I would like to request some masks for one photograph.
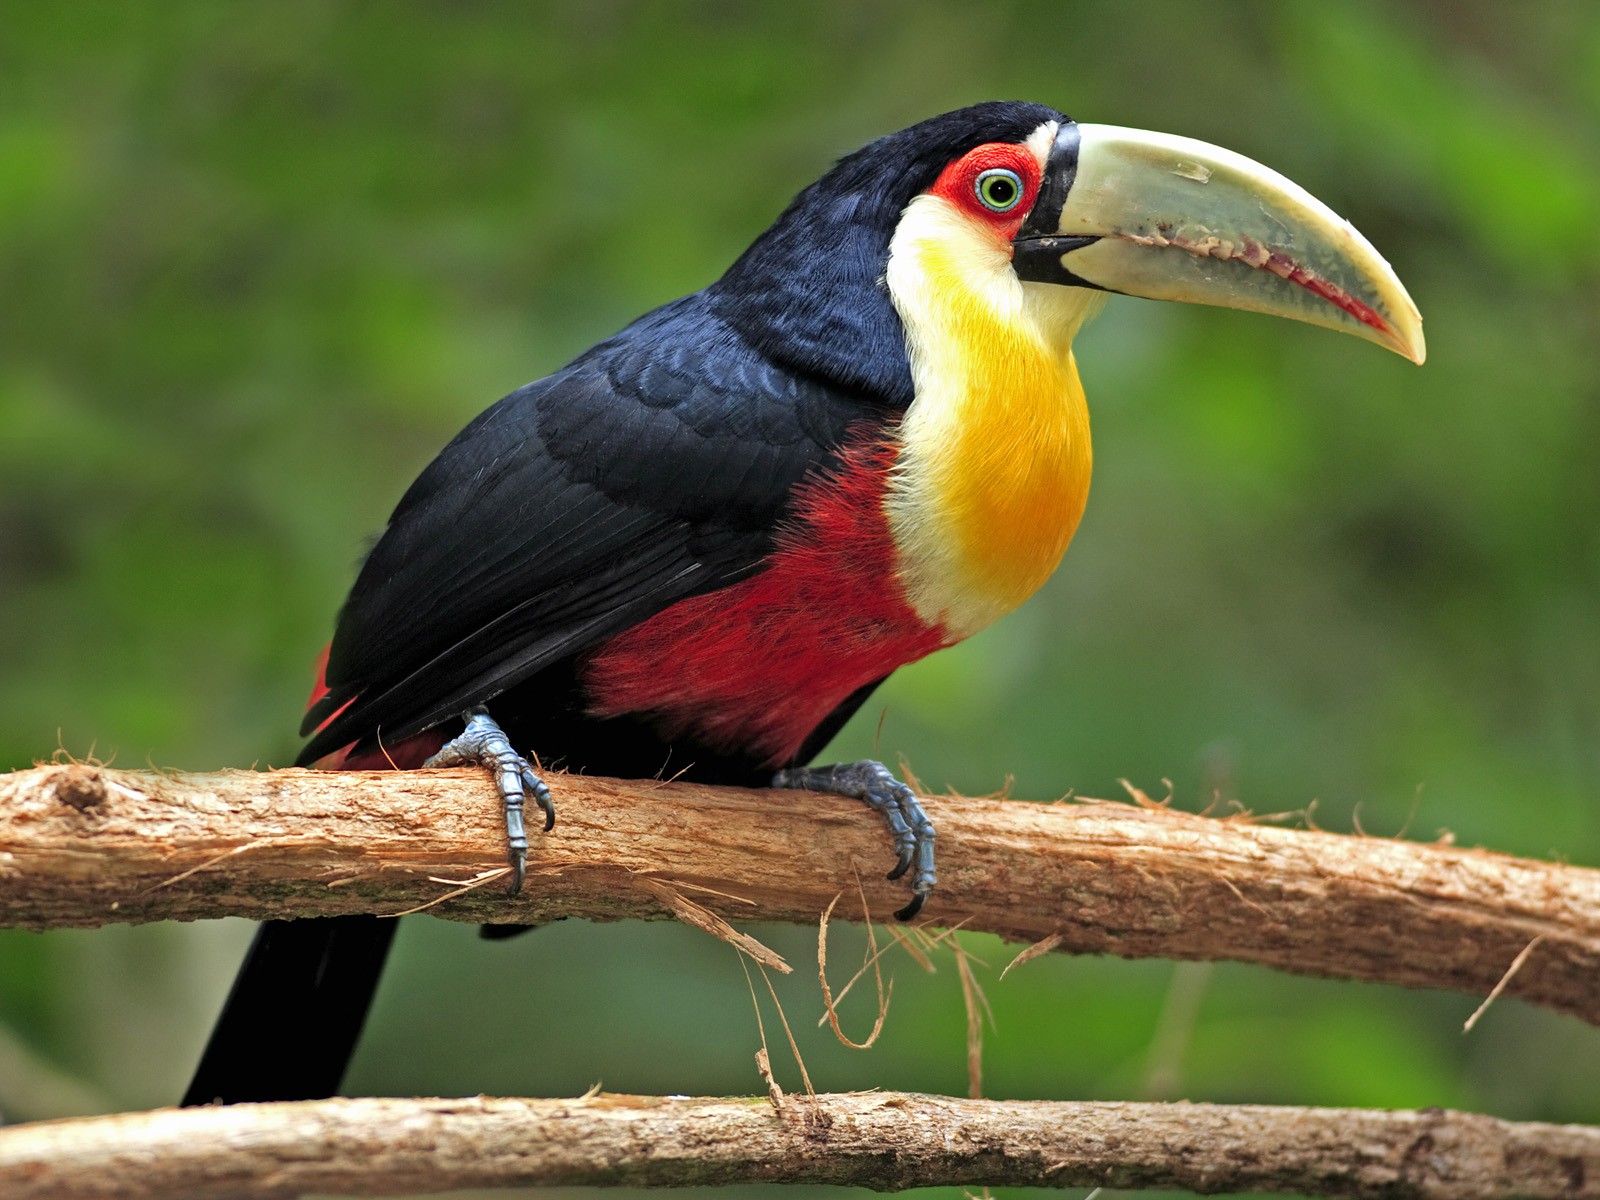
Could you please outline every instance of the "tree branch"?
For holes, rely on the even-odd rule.
[[[926,1185],[1175,1188],[1204,1192],[1271,1191],[1359,1197],[1471,1200],[1505,1197],[1600,1198],[1600,1128],[1512,1122],[1442,1110],[1400,1111],[1188,1104],[986,1101],[876,1092],[787,1098],[776,1112],[767,1099],[659,1098],[600,1094],[577,1099],[346,1099],[137,1113],[0,1128],[0,1191],[11,1200],[80,1197],[101,1200],[211,1200],[223,1197],[291,1197],[305,1192],[380,1195],[487,1186],[574,1185],[687,1186],[789,1182],[864,1186],[887,1191]]]
[[[0,776],[0,924],[37,928],[173,919],[396,913],[433,902],[433,914],[466,921],[540,923],[557,918],[679,917],[696,921],[814,921],[837,893],[854,894],[858,869],[875,915],[904,903],[904,886],[882,879],[890,852],[882,827],[860,804],[832,797],[565,776],[551,779],[562,820],[552,834],[534,834],[526,891],[509,903],[497,878],[459,895],[459,884],[503,864],[503,829],[493,789],[478,772],[332,773],[294,770],[183,775],[66,764]],[[1064,951],[1251,962],[1296,972],[1487,994],[1537,938],[1504,989],[1510,995],[1600,1024],[1600,871],[1460,849],[1208,818],[1154,806],[1099,802],[1038,804],[988,799],[929,798],[926,804],[938,827],[941,883],[925,913],[930,919],[1031,943],[1058,935]]]

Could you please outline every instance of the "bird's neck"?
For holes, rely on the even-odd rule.
[[[963,235],[958,217],[933,197],[919,197],[901,221],[886,270],[889,290],[905,329],[916,395],[901,425],[901,445],[886,506],[908,600],[925,622],[944,626],[952,640],[967,636],[1023,603],[1054,571],[1075,531],[1087,500],[1092,461],[1087,407],[1070,348],[1072,336],[1097,303],[1096,293],[1020,283],[1012,271],[1006,244]]]

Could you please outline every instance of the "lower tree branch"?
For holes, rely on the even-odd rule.
[[[371,1196],[485,1186],[578,1185],[670,1186],[805,1182],[894,1190],[924,1185],[1183,1188],[1205,1193],[1267,1191],[1358,1197],[1474,1200],[1512,1196],[1569,1200],[1600,1197],[1600,1128],[1511,1122],[1453,1112],[1129,1103],[997,1102],[890,1093],[788,1097],[776,1111],[768,1099],[703,1099],[597,1095],[576,1099],[352,1099],[136,1113],[0,1129],[0,1192],[10,1200],[211,1200],[223,1197],[289,1197],[308,1192]]]
[[[859,804],[834,797],[567,776],[551,777],[562,819],[551,834],[534,834],[526,890],[514,903],[492,875],[504,863],[503,826],[493,789],[478,771],[335,773],[294,770],[183,775],[64,764],[0,776],[0,924],[35,928],[229,916],[305,916],[355,912],[398,913],[421,906],[453,920],[538,923],[557,918],[677,917],[725,931],[719,920],[811,922],[842,891],[839,916],[847,915],[860,877],[872,913],[885,914],[905,901],[904,886],[883,880],[890,847],[879,822]],[[1303,973],[1457,990],[1482,997],[1504,979],[1507,994],[1600,1024],[1600,871],[1461,849],[1209,818],[1151,805],[1095,802],[1044,804],[934,796],[924,801],[939,829],[940,884],[925,912],[930,920],[1079,952],[1252,962]]]

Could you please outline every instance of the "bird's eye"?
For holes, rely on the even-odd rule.
[[[1002,168],[993,168],[981,172],[974,181],[974,192],[981,203],[990,210],[999,213],[1009,212],[1019,204],[1024,194],[1024,186],[1021,177],[1014,171]]]

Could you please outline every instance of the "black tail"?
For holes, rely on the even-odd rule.
[[[267,921],[260,926],[181,1104],[185,1105],[325,1098],[338,1091],[364,1024],[397,924],[394,919],[359,915],[328,918]]]

